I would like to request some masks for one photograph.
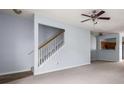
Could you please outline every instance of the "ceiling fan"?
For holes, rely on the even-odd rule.
[[[96,22],[97,19],[100,20],[98,19],[103,20],[110,20],[110,17],[100,17],[101,15],[105,13],[105,11],[101,10],[102,11],[98,12],[95,10],[93,10],[91,15],[83,14],[80,15],[87,17],[90,17],[87,19],[80,22],[85,22],[91,20],[92,20],[94,24],[97,24],[97,20]]]

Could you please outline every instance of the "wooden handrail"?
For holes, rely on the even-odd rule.
[[[66,31],[62,31],[64,32],[61,32],[56,35],[48,41],[45,43],[39,46],[38,49],[42,48],[43,47],[53,40],[60,35]],[[35,51],[33,49],[32,51],[27,54],[30,55]]]
[[[65,31],[61,32],[56,35],[51,39],[45,43],[38,47],[39,49],[45,46],[50,42],[52,41],[57,37],[63,33],[65,33],[63,32]]]

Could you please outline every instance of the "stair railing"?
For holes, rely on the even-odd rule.
[[[39,54],[39,59],[38,66],[39,66],[51,57],[57,50],[63,46],[64,42],[64,32],[60,32],[60,33],[54,36],[53,38],[41,45],[40,44],[38,52]]]

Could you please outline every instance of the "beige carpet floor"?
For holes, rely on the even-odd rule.
[[[87,65],[74,68],[54,72],[41,75],[35,76],[31,76],[21,79],[14,81],[8,83],[10,84],[122,84],[120,83],[124,84],[124,62],[118,63],[120,62],[108,62],[96,61],[91,64]]]

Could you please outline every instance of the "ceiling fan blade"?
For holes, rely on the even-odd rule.
[[[99,17],[101,15],[105,13],[106,12],[102,10],[102,12],[101,10],[98,14],[97,13],[95,17]]]
[[[87,19],[82,21],[80,22],[83,22],[88,21],[92,19]]]
[[[110,17],[99,17],[98,19],[106,20],[110,20]]]
[[[82,14],[81,15],[88,17],[92,17],[90,15]]]

